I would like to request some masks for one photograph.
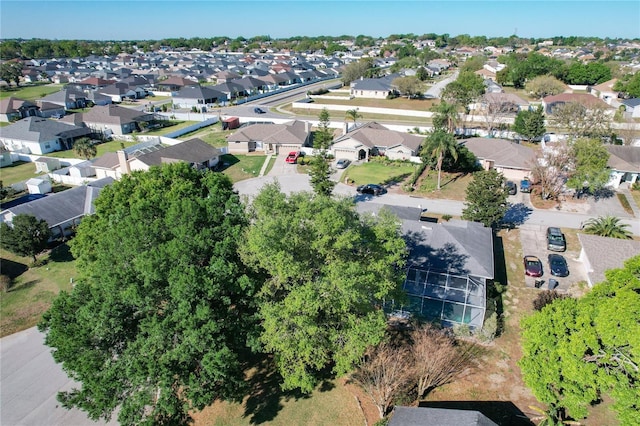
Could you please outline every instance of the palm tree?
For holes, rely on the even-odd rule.
[[[77,140],[74,145],[74,152],[79,156],[84,158],[88,160],[91,158],[95,157],[97,153],[97,149],[90,140],[89,138],[84,137]]]
[[[347,119],[351,119],[353,122],[354,124],[354,128],[357,121],[357,119],[362,117],[363,116],[359,114],[358,109],[358,108],[355,109],[347,110],[345,113]]]
[[[627,229],[629,225],[620,222],[620,218],[613,216],[602,216],[597,218],[592,218],[585,222],[583,229],[585,233],[590,234],[613,238],[626,239],[632,238],[631,232]]]
[[[434,129],[447,131],[452,134],[455,134],[456,129],[460,121],[459,113],[455,104],[443,101],[431,108],[431,110],[434,114],[432,118]]]
[[[427,137],[426,144],[427,154],[431,160],[435,159],[438,172],[437,190],[440,190],[441,184],[441,171],[444,158],[449,154],[456,162],[458,157],[457,146],[456,140],[452,134],[442,130],[436,130]]]

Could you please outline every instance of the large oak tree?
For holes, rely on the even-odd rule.
[[[236,248],[246,227],[246,215],[229,179],[221,174],[197,171],[182,162],[136,172],[105,188],[95,202],[95,214],[84,218],[71,245],[81,276],[72,291],[60,293],[38,327],[46,334],[46,344],[52,347],[54,358],[79,386],[58,396],[63,406],[84,409],[91,419],[109,419],[116,409],[121,424],[179,424],[189,421],[188,411],[204,408],[218,398],[237,399],[244,395],[243,356],[256,325],[253,301],[254,283],[245,273]]]
[[[259,298],[263,329],[261,338],[265,351],[273,353],[286,389],[298,388],[305,392],[313,390],[320,376],[329,369],[340,375],[350,371],[357,363],[368,347],[378,344],[383,337],[386,327],[386,319],[381,307],[384,298],[395,296],[401,282],[406,246],[401,236],[397,218],[383,212],[375,217],[369,216],[360,218],[351,199],[336,200],[322,196],[314,196],[310,193],[297,193],[287,197],[276,184],[266,185],[253,202],[251,210],[251,227],[243,240],[243,260],[266,278]]]

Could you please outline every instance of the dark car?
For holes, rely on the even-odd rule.
[[[255,107],[253,111],[255,112],[253,113],[261,114],[265,114],[263,113],[267,112],[262,109],[258,107]]]
[[[524,262],[525,274],[529,276],[536,277],[541,277],[543,274],[543,268],[542,263],[538,257],[534,256],[524,256]]]
[[[565,277],[569,275],[569,272],[566,260],[562,255],[556,254],[548,254],[548,261],[551,275],[561,277]]]
[[[507,181],[506,184],[505,184],[508,190],[509,195],[515,195],[517,192],[517,187],[514,181]]]
[[[554,227],[547,227],[547,246],[548,250],[555,251],[564,252],[566,249],[566,242],[565,237],[560,228]]]
[[[378,196],[386,192],[386,191],[382,186],[375,184],[365,184],[367,185],[362,185],[357,187],[357,192],[361,194],[369,194]]]

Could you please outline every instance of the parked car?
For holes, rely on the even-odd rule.
[[[285,161],[290,164],[296,164],[298,159],[300,155],[300,153],[296,151],[291,151],[293,152],[289,152],[288,156],[287,156]]]
[[[357,192],[361,194],[369,194],[377,196],[382,194],[386,192],[386,191],[382,186],[375,184],[368,184],[364,185],[361,185],[356,188]]]
[[[258,114],[262,114],[266,113],[266,111],[258,107],[255,107],[253,111]]]
[[[336,168],[339,169],[344,169],[349,166],[350,162],[350,160],[346,159],[338,159],[336,163]]]
[[[531,184],[529,180],[527,179],[523,179],[520,183],[520,189],[522,193],[530,193],[531,191]]]
[[[548,250],[557,251],[562,252],[566,250],[566,242],[565,237],[560,228],[554,227],[547,227],[547,246]]]
[[[536,277],[541,277],[543,274],[543,267],[542,263],[538,257],[529,255],[524,257],[524,262],[525,274],[529,276]]]
[[[569,271],[566,260],[562,255],[556,254],[548,254],[548,261],[551,275],[561,277],[565,277],[569,275]]]
[[[505,184],[508,190],[509,195],[515,195],[517,192],[517,187],[515,182],[511,181],[506,181],[506,184]]]

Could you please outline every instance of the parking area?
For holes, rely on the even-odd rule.
[[[559,283],[556,289],[560,292],[567,292],[572,285],[580,281],[586,281],[587,277],[582,262],[578,261],[580,251],[580,247],[573,247],[568,244],[566,252],[556,252],[547,249],[546,226],[525,224],[519,227],[521,242],[524,256],[530,255],[538,257],[541,261],[543,265],[543,275],[539,278],[544,281],[541,289],[548,289],[549,279],[554,279]],[[562,255],[566,260],[570,274],[566,277],[558,277],[551,275],[548,260],[548,254],[556,253]],[[535,287],[536,277],[525,276],[525,282],[527,287]]]

